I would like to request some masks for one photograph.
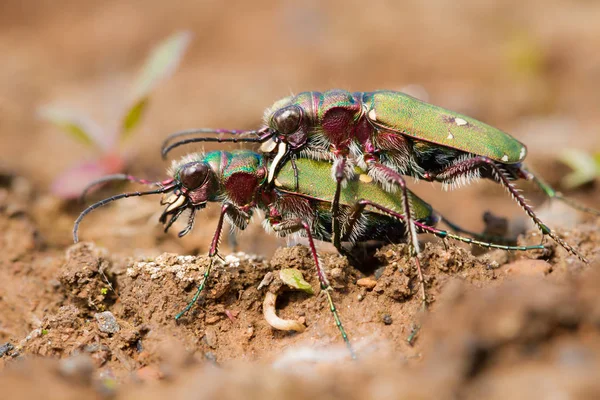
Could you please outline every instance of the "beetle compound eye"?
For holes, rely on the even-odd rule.
[[[185,188],[189,190],[193,190],[201,186],[205,182],[208,175],[208,166],[205,164],[197,162],[189,163],[181,167],[179,174],[179,179]]]
[[[275,125],[275,129],[280,132],[284,134],[290,134],[295,132],[299,128],[302,116],[302,109],[295,105],[286,107],[279,110],[275,113],[273,117],[273,121]]]

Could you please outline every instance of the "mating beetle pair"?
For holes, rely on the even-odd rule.
[[[343,181],[353,174],[354,164],[359,166],[388,191],[402,190],[405,199],[407,191],[403,175],[423,180],[440,182],[447,186],[454,187],[466,184],[480,177],[491,179],[501,184],[525,211],[544,235],[548,235],[568,251],[583,260],[587,260],[543,223],[510,182],[516,179],[532,180],[550,197],[562,199],[562,196],[525,168],[522,163],[527,153],[526,146],[502,131],[469,117],[418,100],[403,93],[388,91],[353,93],[341,90],[333,90],[326,92],[306,92],[280,100],[265,112],[264,128],[254,131],[200,130],[185,131],[171,135],[163,145],[163,156],[174,148],[188,143],[212,141],[229,142],[273,142],[274,146],[263,146],[264,150],[276,154],[268,176],[270,182],[281,163],[296,157],[333,161],[332,173],[336,183],[336,199],[340,192]],[[231,133],[237,136],[232,138],[198,137],[179,141],[171,144],[171,140],[187,135],[208,134]],[[406,202],[402,211],[411,226],[410,205]],[[334,227],[334,243],[339,244],[339,227]],[[335,198],[331,210],[337,215],[338,204]],[[418,252],[416,238],[411,234],[412,244]]]
[[[193,229],[196,212],[206,207],[208,202],[221,202],[221,212],[209,251],[210,263],[204,274],[204,278],[191,302],[176,316],[177,320],[194,305],[204,288],[216,257],[225,218],[233,225],[242,230],[246,228],[255,209],[263,211],[266,217],[266,227],[281,236],[299,234],[307,238],[316,268],[321,288],[326,293],[331,311],[343,338],[352,352],[350,344],[330,294],[330,286],[314,245],[314,239],[328,241],[332,239],[333,227],[332,204],[334,195],[329,184],[331,163],[306,159],[297,159],[294,167],[290,162],[280,165],[272,186],[268,181],[269,160],[263,155],[245,149],[231,152],[219,151],[207,153],[192,153],[175,162],[170,171],[171,178],[157,182],[151,182],[124,175],[113,176],[112,179],[124,179],[159,187],[155,190],[120,194],[101,201],[87,208],[75,222],[74,239],[78,241],[77,233],[79,224],[86,214],[98,207],[125,197],[164,194],[162,204],[166,207],[160,218],[167,231],[186,210],[190,212],[187,227],[178,234],[182,237]],[[382,189],[357,168],[354,175],[348,180],[338,200],[340,209],[341,242],[358,243],[368,240],[377,240],[386,243],[399,243],[406,239],[405,216],[400,213],[404,200],[401,194],[392,194]],[[488,247],[509,250],[522,250],[539,249],[543,246],[509,246],[490,244],[454,234],[434,227],[440,218],[430,206],[411,192],[407,191],[412,212],[413,222],[419,233],[430,233],[442,238],[448,238]],[[425,296],[423,282],[421,296]]]
[[[307,92],[278,101],[265,114],[264,128],[252,131],[212,130],[205,129],[181,132],[170,136],[163,147],[163,156],[175,147],[194,142],[260,142],[263,155],[247,151],[192,154],[175,163],[171,171],[172,177],[161,182],[149,182],[126,176],[112,177],[159,185],[158,190],[121,194],[92,205],[81,214],[75,225],[75,239],[78,224],[88,212],[111,201],[130,196],[174,192],[162,202],[167,206],[160,219],[167,229],[187,209],[191,210],[187,227],[179,235],[184,235],[192,229],[196,210],[203,208],[209,200],[221,202],[221,215],[208,255],[216,257],[224,218],[241,229],[245,228],[254,209],[263,209],[267,217],[267,225],[280,235],[299,233],[307,237],[315,261],[321,287],[325,290],[337,325],[345,341],[349,343],[328,290],[329,284],[318,259],[312,239],[329,240],[341,251],[343,241],[357,243],[373,237],[393,242],[408,240],[415,252],[419,252],[417,233],[429,232],[435,235],[508,250],[526,250],[543,246],[522,247],[494,245],[459,236],[433,227],[439,218],[428,204],[409,191],[405,184],[405,176],[457,186],[479,177],[490,178],[502,184],[542,231],[570,252],[584,259],[576,250],[562,240],[542,222],[512,185],[511,179],[529,179],[537,183],[549,197],[563,198],[522,166],[526,153],[525,146],[505,133],[471,118],[427,104],[397,92],[352,93],[336,90],[323,93]],[[423,305],[426,301],[424,281],[417,256],[415,257]],[[210,272],[209,267],[193,300],[177,317],[190,309],[203,289]],[[189,135],[194,137],[171,142]]]

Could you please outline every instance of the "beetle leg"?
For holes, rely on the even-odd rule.
[[[587,259],[571,246],[562,239],[546,225],[539,218],[528,204],[524,198],[514,186],[503,170],[492,160],[486,157],[481,156],[477,156],[465,160],[451,166],[437,173],[426,173],[425,179],[441,182],[445,182],[450,181],[458,177],[466,175],[473,171],[477,171],[482,167],[487,167],[491,169],[493,178],[505,188],[513,198],[529,216],[544,235],[548,235],[561,246],[570,253],[576,256],[585,263],[588,263]]]
[[[395,186],[385,188],[389,191],[395,187],[399,187],[401,191],[403,204],[403,212],[406,217],[406,224],[407,234],[410,240],[409,244],[413,247],[415,253],[418,255],[420,251],[417,235],[412,216],[411,198],[408,194],[408,190],[405,179],[400,174],[386,166],[374,160],[370,160],[367,165],[371,176],[377,181],[385,185],[391,183]]]
[[[222,204],[219,220],[213,237],[208,255],[209,257],[209,264],[203,275],[203,279],[192,299],[184,309],[175,316],[175,319],[178,320],[186,313],[190,310],[197,301],[201,293],[204,289],[208,281],[209,276],[214,262],[214,258],[218,256],[218,248],[220,241],[224,220],[225,215],[229,213],[237,213],[233,205],[228,203]]]
[[[309,243],[309,247],[316,267],[317,274],[321,289],[326,294],[328,301],[330,310],[333,315],[336,325],[354,360],[356,356],[346,333],[330,293],[332,289],[326,275],[325,271],[322,266],[316,249],[309,224],[299,218],[295,219],[289,219],[281,221],[272,228],[276,231],[283,230],[290,232],[304,230]]]
[[[331,228],[332,232],[331,241],[336,248],[340,249],[342,245],[341,240],[340,213],[340,196],[342,192],[342,186],[345,185],[344,180],[350,178],[354,171],[349,166],[351,167],[345,154],[341,154],[336,157],[333,163],[333,178],[336,182],[335,191],[331,205],[331,213],[332,223]]]
[[[296,158],[294,154],[293,153],[290,157],[290,162],[292,166],[294,174],[295,186],[295,192],[299,192],[299,178],[298,169],[296,163]]]
[[[367,200],[359,200],[353,207],[346,222],[347,225],[344,230],[347,236],[351,236],[354,229],[356,229],[358,222],[367,205],[372,206],[387,214],[400,219],[407,225],[409,221],[413,221],[407,216],[411,214],[400,214],[371,202]],[[414,256],[421,293],[421,299],[423,310],[426,310],[427,306],[427,300],[426,295],[425,282],[418,256],[418,247],[416,247],[417,251],[415,251]],[[414,236],[410,235],[410,247],[415,248],[413,240],[418,240],[415,226],[416,222],[413,224]]]
[[[336,183],[336,189],[331,207],[332,217],[332,244],[339,250],[341,247],[341,232],[339,220],[340,216],[340,208],[339,201],[342,187],[342,183],[345,177],[346,157],[344,156],[335,159],[333,170],[334,176]]]
[[[509,245],[514,244],[516,240],[504,236],[500,236],[492,235],[485,233],[479,233],[468,230],[454,223],[443,216],[441,216],[441,221],[456,233],[468,235],[469,236],[480,241],[483,241]]]
[[[464,243],[476,245],[486,248],[502,249],[508,251],[517,251],[540,250],[545,248],[541,245],[525,246],[516,246],[491,243],[457,235],[431,226],[415,220],[413,224],[419,229],[420,233],[430,233],[442,239],[445,246],[445,239],[453,239]],[[405,223],[407,219],[405,215],[396,211],[368,200],[363,199],[356,202],[353,207],[346,222],[345,232],[347,236],[351,236],[352,232],[356,227],[359,220],[366,207],[371,207],[383,213],[399,219]],[[426,300],[425,283],[424,279],[418,258],[415,256],[418,277],[421,288],[421,299],[423,303],[423,307],[426,307]]]
[[[562,193],[556,191],[546,182],[527,169],[523,165],[517,169],[517,173],[518,173],[525,179],[529,180],[533,182],[550,198],[554,198],[559,200],[563,202],[571,207],[580,211],[595,215],[600,217],[600,211],[586,206],[566,197],[564,197]]]
[[[444,230],[436,228],[433,226],[425,224],[419,221],[413,221],[414,225],[419,229],[419,233],[430,233],[442,239],[453,239],[464,243],[477,245],[486,248],[499,249],[507,251],[518,251],[541,250],[545,248],[541,245],[521,246],[506,245],[480,241],[472,238],[460,236]],[[405,216],[402,214],[394,210],[368,200],[363,199],[356,202],[354,206],[354,209],[349,220],[348,230],[355,229],[350,224],[353,215],[359,216],[367,206],[371,207],[383,213],[401,220],[401,221],[405,221]]]

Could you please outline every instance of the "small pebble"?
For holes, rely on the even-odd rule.
[[[14,346],[10,343],[6,343],[0,346],[0,357],[2,357],[9,352],[14,349]]]
[[[120,327],[114,315],[109,311],[104,312],[95,314],[94,316],[97,320],[99,329],[101,332],[113,334],[120,331]]]
[[[204,355],[206,360],[215,364],[216,364],[217,359],[215,354],[212,352],[206,352]]]
[[[217,334],[214,328],[212,327],[207,327],[205,331],[204,340],[206,344],[210,347],[214,349],[217,347]]]
[[[59,370],[62,376],[70,379],[74,382],[87,384],[91,383],[94,370],[94,364],[92,360],[89,356],[80,354],[72,357],[61,360],[59,366]]]
[[[371,278],[362,278],[357,280],[357,285],[363,287],[370,289],[374,288],[377,284],[377,281]]]
[[[384,324],[387,325],[391,325],[393,321],[391,316],[388,314],[384,314],[382,318]]]

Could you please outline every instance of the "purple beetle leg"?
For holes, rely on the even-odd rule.
[[[410,222],[413,226],[412,230],[415,232],[409,232],[409,245],[416,250],[414,253],[414,257],[420,288],[421,301],[423,310],[425,310],[427,306],[427,301],[425,283],[424,277],[418,256],[418,241],[416,229],[416,222],[413,222],[410,213],[406,213],[400,214],[371,202],[367,200],[359,200],[354,206],[347,221],[347,225],[344,231],[346,232],[346,236],[351,237],[351,234],[356,227],[358,221],[366,206],[369,205],[379,209],[387,214],[401,219],[406,226]],[[410,202],[406,200],[408,195],[404,194],[403,197],[405,199],[404,204],[405,208]]]
[[[330,293],[332,289],[322,266],[315,246],[310,227],[308,223],[298,218],[280,221],[276,224],[272,225],[273,229],[277,232],[295,232],[303,230],[308,240],[310,249],[316,268],[321,290],[326,294],[328,301],[330,310],[334,318],[337,327],[345,343],[351,354],[352,359],[356,359],[356,356],[344,328]]]
[[[492,177],[505,188],[517,203],[527,214],[544,235],[548,235],[561,246],[570,253],[576,256],[583,262],[588,263],[587,259],[571,246],[563,240],[553,231],[548,226],[543,223],[516,188],[515,188],[507,174],[492,160],[486,157],[481,156],[477,156],[457,163],[437,173],[431,173],[429,172],[425,174],[425,179],[433,181],[446,182],[450,183],[462,177],[467,177],[474,172],[479,170],[483,167],[491,170]]]
[[[453,239],[464,243],[477,245],[482,247],[500,249],[508,251],[523,251],[544,249],[543,245],[525,246],[516,246],[497,244],[485,242],[470,238],[461,236],[430,226],[418,221],[414,221],[415,227],[419,229],[420,233],[429,233],[434,235],[443,239]],[[406,224],[406,215],[368,200],[362,199],[355,203],[344,226],[345,237],[352,237],[353,230],[357,228],[357,224],[366,207],[370,207],[390,216],[397,218]],[[420,263],[415,255],[415,260],[420,287],[422,304],[426,307],[426,301],[425,282]],[[414,333],[410,335],[409,343],[413,341],[418,328],[417,326]]]
[[[396,185],[400,188],[402,194],[403,210],[405,217],[405,226],[410,245],[414,251],[414,258],[417,270],[421,288],[421,294],[422,306],[425,311],[427,304],[424,279],[418,257],[420,252],[419,244],[415,225],[413,220],[410,201],[410,197],[408,194],[408,189],[405,181],[403,177],[395,171],[383,165],[376,161],[371,161],[368,165],[369,170],[374,177],[379,181],[383,181],[392,183]]]
[[[219,220],[213,237],[208,255],[210,259],[209,264],[203,275],[203,279],[198,288],[194,296],[184,309],[175,316],[175,319],[178,320],[194,306],[205,287],[208,281],[213,264],[215,256],[218,256],[218,248],[222,231],[225,215],[232,212],[234,206],[228,203],[222,204]]]
[[[340,210],[339,203],[342,186],[342,181],[346,178],[345,173],[347,158],[344,156],[336,158],[333,166],[334,178],[336,182],[336,189],[331,207],[332,217],[332,243],[339,251],[341,248],[341,231],[339,219],[340,217]]]
[[[517,251],[540,250],[544,249],[544,245],[518,246],[499,244],[482,241],[468,237],[457,235],[447,231],[436,228],[419,221],[414,221],[415,226],[419,229],[419,233],[430,233],[442,239],[453,239],[468,244],[472,244],[487,248],[499,249],[507,251]],[[356,202],[349,219],[346,231],[346,235],[350,236],[355,223],[352,219],[358,219],[366,207],[371,207],[383,213],[401,220],[405,222],[405,216],[394,210],[368,200],[363,199]],[[442,221],[445,218],[441,217]]]

